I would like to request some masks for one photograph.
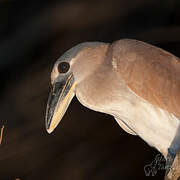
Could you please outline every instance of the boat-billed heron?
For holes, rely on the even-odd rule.
[[[127,132],[133,135],[138,135],[150,145],[159,150],[166,158],[169,153],[172,157],[175,155],[180,146],[180,59],[168,52],[162,49],[140,41],[128,39],[122,39],[111,44],[98,42],[87,42],[79,44],[64,53],[56,62],[53,68],[51,75],[52,90],[48,100],[46,116],[46,130],[50,133],[54,130],[62,118],[68,107],[74,95],[76,95],[81,104],[93,110],[109,114],[113,116],[121,127]]]

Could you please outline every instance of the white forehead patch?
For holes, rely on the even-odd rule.
[[[58,64],[56,62],[51,73],[51,84],[53,84],[54,80],[58,77],[59,73],[58,70],[57,66],[58,68]]]

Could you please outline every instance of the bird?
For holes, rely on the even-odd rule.
[[[180,59],[169,52],[148,43],[133,39],[121,39],[111,43],[97,42],[84,42],[77,45],[66,51],[55,63],[51,73],[51,79],[52,89],[48,98],[45,121],[46,129],[48,133],[52,133],[63,117],[72,99],[75,95],[81,104],[92,110],[112,115],[123,130],[132,135],[140,136],[147,144],[155,148],[160,152],[172,163],[180,147]]]

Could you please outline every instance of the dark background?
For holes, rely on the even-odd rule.
[[[47,100],[50,87],[50,74],[53,64],[59,56],[63,54],[67,49],[81,42],[90,41],[96,41],[111,42],[123,38],[132,38],[145,41],[163,48],[180,57],[180,0],[174,0],[72,0],[60,1],[46,0],[40,1],[0,0],[0,76],[1,80],[0,93],[0,126],[5,125],[3,137],[3,141],[0,147],[0,180],[14,180],[19,177],[22,180],[73,180],[115,180],[146,179],[144,171],[144,166],[151,163],[159,152],[148,146],[144,141],[137,137],[128,134],[122,130],[111,116],[91,111],[84,107],[74,98],[66,114],[57,129],[50,136],[45,129],[44,120]],[[150,177],[147,179],[163,179],[163,175],[164,171],[158,171],[154,177]]]

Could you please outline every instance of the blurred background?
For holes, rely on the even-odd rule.
[[[53,65],[57,58],[61,55],[68,49],[81,42],[90,41],[96,41],[111,42],[124,38],[132,38],[144,41],[160,47],[180,57],[180,0],[80,0],[61,0],[57,1],[53,0],[22,1],[18,0],[0,0],[0,76],[1,80],[0,93],[0,127],[4,126],[3,138],[0,147],[0,180],[14,180],[18,178],[21,180],[60,180],[115,180],[146,179],[144,167],[152,162],[159,153],[154,149],[148,146],[144,141],[139,138],[128,134],[122,130],[111,116],[91,111],[84,107],[74,98],[68,110],[60,124],[53,133],[49,135],[46,131],[44,120],[47,100],[50,88],[50,75]],[[149,179],[163,179],[164,175],[164,170],[160,170],[153,176],[147,178]]]

